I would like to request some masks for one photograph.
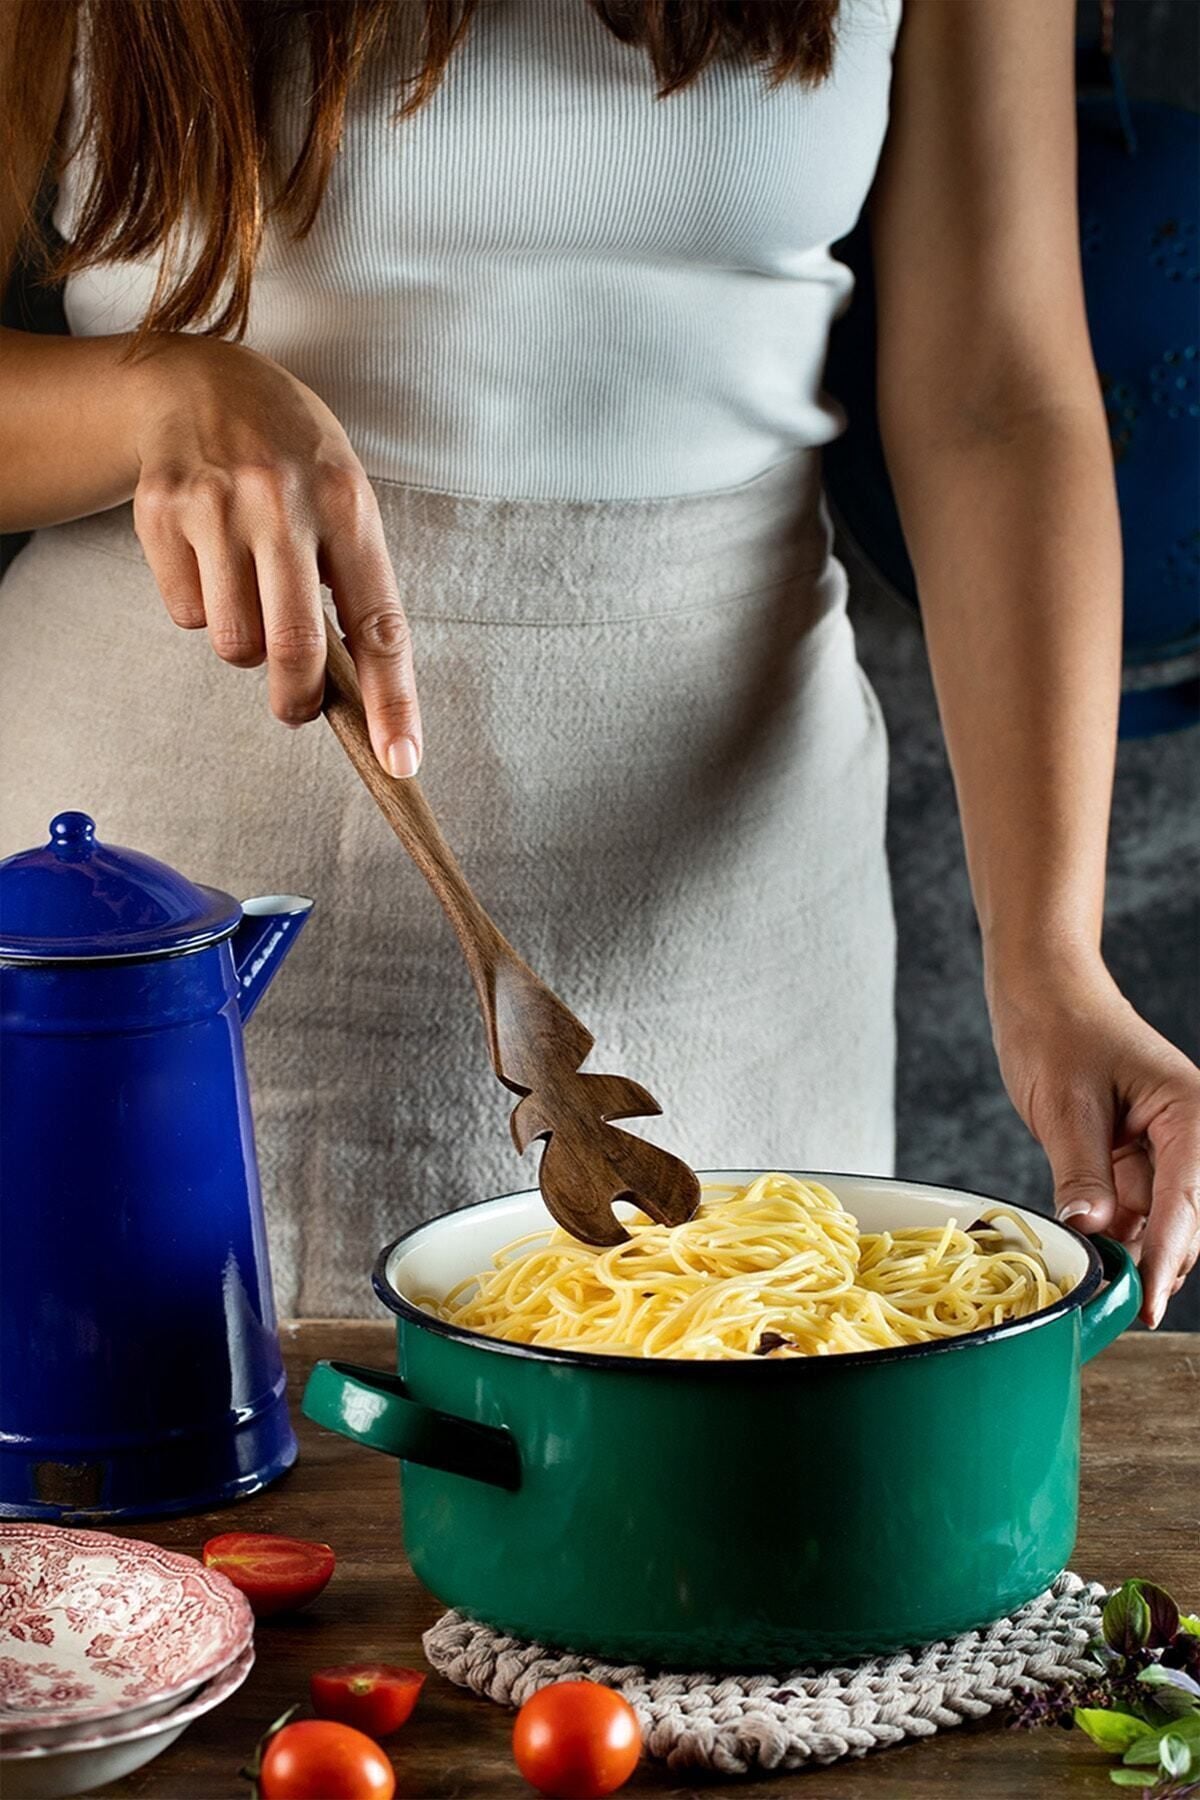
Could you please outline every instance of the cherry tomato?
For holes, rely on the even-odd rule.
[[[287,1724],[271,1737],[263,1754],[257,1779],[261,1800],[392,1800],[396,1790],[393,1768],[382,1750],[361,1732],[332,1721],[312,1720]]]
[[[203,1564],[218,1570],[246,1595],[256,1616],[262,1618],[299,1608],[314,1598],[326,1586],[334,1570],[335,1556],[329,1545],[262,1533],[230,1532],[210,1539],[202,1549]]]
[[[537,1691],[520,1709],[514,1726],[513,1747],[517,1767],[528,1782],[553,1800],[596,1800],[621,1788],[636,1768],[641,1751],[641,1733],[635,1711],[621,1695],[597,1683],[580,1680],[560,1682]]]
[[[310,1679],[310,1695],[314,1711],[323,1718],[339,1720],[377,1738],[389,1735],[405,1723],[412,1712],[426,1678],[424,1672],[378,1663],[364,1663],[327,1668],[314,1672]]]

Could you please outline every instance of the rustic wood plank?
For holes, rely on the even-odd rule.
[[[263,1727],[306,1693],[307,1673],[322,1664],[375,1658],[420,1665],[420,1634],[440,1610],[406,1568],[400,1545],[395,1472],[391,1465],[299,1420],[302,1451],[300,1466],[272,1490],[234,1509],[134,1527],[133,1534],[195,1553],[210,1534],[234,1528],[274,1530],[332,1541],[340,1557],[334,1581],[309,1613],[259,1627],[256,1668],[242,1691],[145,1770],[104,1791],[116,1800],[230,1800],[249,1792],[236,1773]],[[1200,1604],[1200,1428],[1185,1429],[1187,1417],[1200,1422],[1200,1343],[1185,1335],[1131,1334],[1120,1340],[1085,1370],[1082,1525],[1073,1567],[1110,1584],[1132,1573],[1162,1581],[1193,1605]],[[851,1800],[1051,1800],[1109,1794],[1106,1759],[1077,1732],[1014,1733],[986,1721],[914,1745],[807,1775],[745,1782],[682,1780],[645,1765],[625,1792],[698,1800],[725,1793],[746,1800],[778,1800],[785,1794]],[[391,1744],[401,1800],[529,1800],[509,1756],[510,1715],[431,1676],[414,1719]],[[284,1328],[284,1345],[295,1390],[314,1359],[330,1355],[386,1365],[393,1350],[389,1323],[307,1322]]]

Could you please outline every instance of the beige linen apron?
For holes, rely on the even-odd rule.
[[[800,452],[743,486],[681,498],[607,503],[463,498],[380,482],[375,489],[414,631],[426,732],[424,786],[479,895],[523,954],[596,1034],[592,1065],[643,1080],[666,1109],[645,1131],[702,1166],[780,1166],[891,1172],[894,934],[884,854],[886,747],[878,705],[856,662],[841,567],[830,557],[815,453]],[[374,1310],[367,1276],[378,1246],[421,1217],[536,1180],[536,1151],[519,1160],[506,1133],[510,1098],[491,1076],[471,986],[448,925],[324,725],[288,733],[268,716],[263,672],[237,673],[168,620],[132,529],[130,507],[37,533],[0,585],[0,855],[40,842],[53,812],[76,807],[94,814],[101,838],[139,848],[240,897],[263,891],[309,893],[317,903],[306,934],[249,1029],[247,1045],[277,1295],[283,1313],[354,1315]]]

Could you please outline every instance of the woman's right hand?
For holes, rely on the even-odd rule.
[[[241,345],[181,333],[155,338],[133,366],[137,401],[134,445],[139,469],[133,500],[135,529],[172,620],[184,629],[207,629],[215,654],[239,668],[267,663],[270,707],[280,721],[295,727],[318,716],[323,698],[326,641],[320,585],[328,585],[359,676],[373,747],[382,766],[393,776],[415,775],[421,757],[421,728],[408,629],[372,488],[338,420],[310,389],[270,359]]]

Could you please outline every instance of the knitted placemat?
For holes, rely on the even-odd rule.
[[[1049,1590],[990,1627],[916,1649],[831,1668],[799,1667],[775,1674],[660,1673],[543,1648],[448,1612],[423,1636],[430,1666],[459,1685],[505,1705],[518,1706],[539,1688],[564,1679],[589,1678],[619,1690],[638,1713],[648,1754],[675,1768],[704,1767],[730,1776],[824,1764],[928,1735],[1006,1704],[1017,1688],[1036,1687],[1080,1673],[1088,1667],[1087,1642],[1099,1632],[1104,1589],[1064,1571]]]

